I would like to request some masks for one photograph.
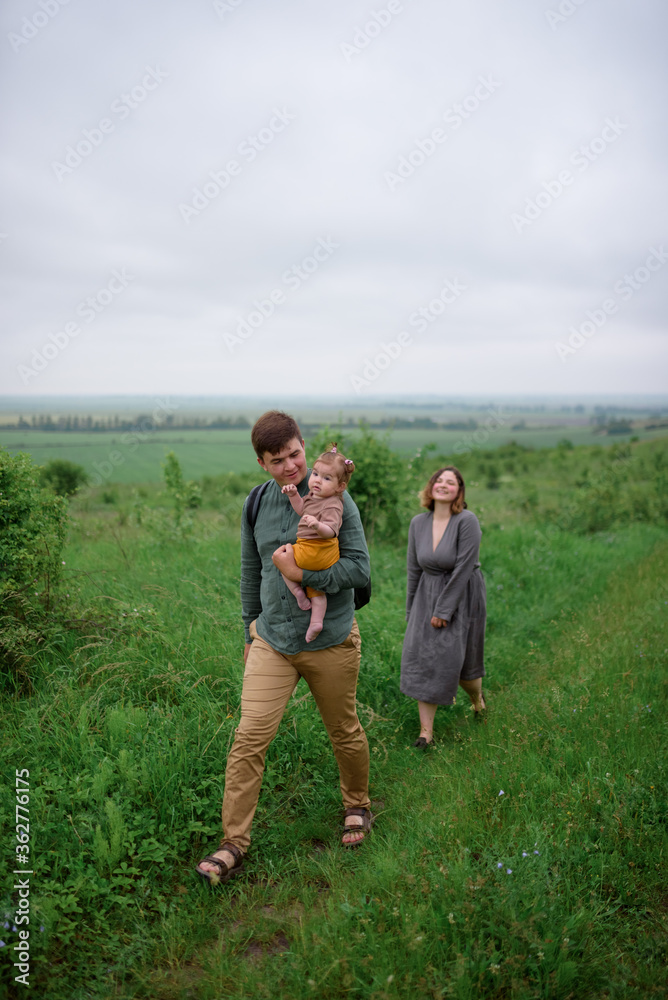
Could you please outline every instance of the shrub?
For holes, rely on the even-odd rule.
[[[67,527],[67,502],[63,497],[43,488],[39,470],[26,454],[11,455],[0,447],[0,656],[9,666],[25,663],[29,649],[43,639],[47,628],[46,612],[50,609],[53,588],[61,572],[60,557]]]
[[[163,474],[167,489],[174,502],[174,515],[176,527],[181,527],[184,514],[186,510],[194,510],[201,506],[202,500],[202,494],[199,485],[192,481],[184,482],[180,464],[175,453],[170,451],[166,456],[163,465]]]
[[[387,436],[378,439],[365,423],[360,422],[360,434],[354,438],[346,438],[339,432],[324,428],[312,441],[308,449],[309,465],[336,440],[341,451],[355,462],[355,470],[350,481],[349,490],[359,509],[367,540],[394,540],[405,537],[415,501],[414,495],[419,487],[414,486],[411,467],[389,447]]]
[[[56,459],[50,461],[40,469],[40,480],[44,485],[50,487],[58,496],[70,496],[77,492],[79,488],[88,482],[88,476],[82,466],[64,459]]]
[[[12,457],[5,449],[0,449],[0,595],[9,592],[41,591],[47,599],[59,573],[61,551],[65,538],[67,518],[67,508],[65,499],[43,488],[39,468],[34,466],[29,456],[22,453]]]

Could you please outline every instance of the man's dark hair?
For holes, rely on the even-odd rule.
[[[263,414],[255,423],[251,432],[251,441],[258,458],[263,459],[266,452],[275,455],[288,445],[290,441],[296,438],[301,442],[302,436],[300,429],[295,419],[282,411],[272,410]]]

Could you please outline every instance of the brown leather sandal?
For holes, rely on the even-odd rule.
[[[354,842],[346,843],[342,843],[342,847],[352,849],[359,847],[366,839],[370,831],[375,818],[372,814],[370,809],[366,808],[349,808],[344,811],[344,820],[351,816],[361,816],[363,820],[361,825],[352,825],[344,823],[343,827],[344,833],[363,833],[363,837]]]
[[[226,850],[234,856],[235,862],[231,868],[221,859],[212,854],[208,855],[199,862],[196,871],[204,881],[215,887],[228,881],[243,870],[244,864],[244,854],[237,846],[229,842],[222,842],[218,850]],[[217,872],[204,870],[199,867],[204,862],[208,862],[215,865],[220,870]]]

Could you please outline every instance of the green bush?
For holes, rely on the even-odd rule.
[[[586,533],[605,531],[625,526],[633,522],[660,523],[668,521],[668,475],[665,444],[657,442],[651,446],[632,451],[629,445],[619,444],[610,448],[604,456],[604,461],[592,468],[588,465],[573,468],[573,481],[577,489],[569,493],[568,500],[555,507],[537,511],[537,515],[551,520],[565,530]],[[568,473],[565,468],[562,476],[567,477]]]
[[[0,596],[10,592],[34,592],[47,598],[59,574],[60,556],[66,533],[67,507],[65,499],[45,489],[40,482],[40,471],[26,454],[21,453],[14,456],[0,448]]]
[[[58,496],[70,496],[77,492],[79,488],[88,482],[88,476],[82,466],[65,459],[56,459],[50,461],[40,469],[40,480],[44,485],[50,487]]]
[[[328,450],[333,440],[337,441],[339,450],[354,461],[355,469],[349,484],[349,491],[358,506],[367,541],[405,538],[417,488],[411,483],[413,468],[389,448],[388,435],[378,439],[367,425],[360,421],[360,432],[353,439],[344,437],[340,432],[325,428],[311,441],[307,451],[310,467],[323,451]]]
[[[181,467],[177,457],[172,450],[166,456],[163,465],[163,473],[168,492],[174,501],[174,515],[176,527],[185,526],[183,519],[186,511],[200,508],[202,501],[202,494],[200,486],[193,481],[184,482]]]
[[[46,615],[52,604],[53,589],[59,577],[62,566],[60,557],[65,538],[67,522],[67,501],[42,486],[39,469],[26,454],[12,455],[0,447],[0,658],[7,664],[24,663],[30,649],[43,639],[47,622]]]

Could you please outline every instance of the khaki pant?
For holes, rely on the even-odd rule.
[[[258,636],[253,622],[250,629],[253,640],[245,668],[241,704],[241,718],[227,762],[222,814],[224,837],[246,852],[250,843],[250,830],[259,797],[266,751],[275,735],[289,700],[300,678],[304,677],[314,697],[330,739],[339,768],[341,793],[345,807],[369,807],[368,786],[369,754],[366,736],[357,716],[355,698],[360,659],[361,641],[357,624],[353,621],[353,628],[345,641],[338,645],[315,651],[306,650],[293,655],[283,655]]]

